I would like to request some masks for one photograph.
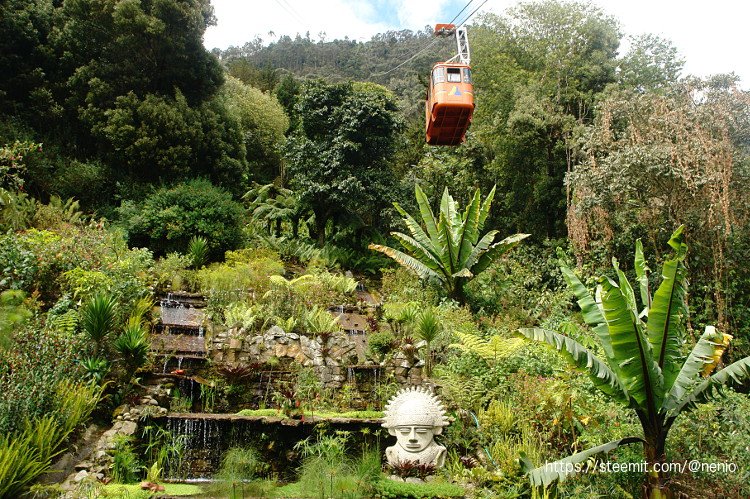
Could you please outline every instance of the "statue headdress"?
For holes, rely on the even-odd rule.
[[[439,429],[438,433],[449,424],[443,404],[428,388],[418,387],[409,387],[399,391],[391,398],[385,408],[383,427],[390,429],[400,426],[426,426]]]

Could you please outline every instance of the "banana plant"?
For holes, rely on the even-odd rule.
[[[422,226],[396,202],[394,206],[403,217],[411,236],[398,232],[391,233],[409,254],[387,246],[370,243],[369,248],[385,254],[423,279],[438,281],[449,296],[462,303],[465,301],[464,287],[467,282],[483,271],[497,258],[509,251],[530,234],[516,234],[498,241],[499,230],[492,230],[480,237],[480,233],[488,215],[495,192],[495,187],[482,202],[480,192],[476,190],[470,202],[462,215],[460,208],[446,188],[442,195],[439,215],[436,217],[425,194],[417,184],[415,193],[422,221]]]
[[[610,451],[622,445],[639,442],[643,445],[647,470],[644,496],[651,498],[672,498],[667,475],[662,464],[666,462],[665,445],[669,431],[678,416],[694,408],[696,404],[718,398],[722,386],[738,386],[750,379],[750,357],[743,358],[714,373],[721,356],[732,337],[708,326],[689,354],[684,354],[687,318],[685,261],[687,250],[681,226],[672,235],[668,243],[675,252],[663,263],[661,284],[652,296],[649,286],[648,269],[640,240],[636,243],[635,268],[641,304],[639,309],[633,288],[615,260],[613,264],[617,280],[600,278],[596,293],[592,295],[571,270],[563,266],[562,271],[567,284],[577,298],[584,320],[598,337],[605,358],[601,359],[578,342],[558,332],[539,328],[519,329],[521,336],[551,345],[579,368],[586,371],[595,386],[607,395],[634,410],[642,426],[643,434],[618,440],[575,454],[555,463],[550,463],[530,471],[531,485],[546,487],[563,480],[576,469],[570,464],[583,463],[595,454]]]

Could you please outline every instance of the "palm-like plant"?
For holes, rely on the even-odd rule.
[[[369,248],[383,253],[422,278],[439,282],[449,296],[461,302],[465,301],[464,284],[487,268],[493,260],[505,254],[529,234],[516,234],[498,241],[499,230],[492,230],[480,237],[480,233],[487,218],[495,191],[494,187],[482,203],[480,199],[480,190],[476,190],[471,201],[462,215],[459,207],[446,188],[441,199],[439,217],[435,216],[424,193],[417,184],[415,192],[424,228],[398,204],[394,203],[412,235],[395,232],[391,233],[410,254],[386,246],[371,244]]]
[[[267,222],[270,234],[275,223],[275,237],[281,237],[281,224],[284,219],[292,223],[292,236],[295,240],[298,235],[299,222],[307,210],[300,201],[300,195],[291,190],[272,183],[263,185],[255,184],[242,198],[249,202],[249,206],[253,219]]]
[[[193,236],[190,240],[188,246],[188,253],[193,268],[199,269],[205,265],[208,259],[209,251],[209,247],[207,239],[201,236]]]
[[[104,294],[97,294],[84,303],[81,309],[81,319],[80,323],[83,329],[94,343],[94,357],[97,357],[103,340],[115,327],[117,302],[112,296]]]
[[[670,497],[667,478],[660,464],[666,462],[665,447],[668,432],[679,415],[694,408],[697,403],[707,401],[718,396],[723,385],[738,385],[750,379],[750,356],[738,361],[711,375],[731,337],[708,326],[688,356],[683,354],[688,310],[686,302],[686,272],[684,264],[687,250],[681,226],[671,237],[669,244],[675,252],[663,265],[661,284],[652,297],[649,287],[648,270],[640,241],[636,244],[635,267],[643,308],[639,311],[633,289],[615,260],[613,264],[618,280],[600,278],[595,300],[574,273],[566,267],[562,268],[565,279],[577,298],[585,321],[597,335],[606,359],[600,359],[578,342],[557,332],[539,328],[521,329],[520,333],[529,338],[550,344],[580,368],[586,370],[594,384],[601,391],[635,410],[643,428],[643,436],[625,438],[596,447],[531,471],[530,476],[533,486],[547,486],[571,473],[570,464],[579,463],[598,453],[607,452],[622,445],[641,441],[648,466],[646,496],[653,498]]]
[[[341,331],[341,327],[336,317],[326,310],[313,306],[304,314],[304,324],[307,331],[308,332],[314,335],[321,335]]]
[[[432,344],[442,330],[442,325],[437,314],[432,307],[427,307],[418,317],[415,323],[414,330],[417,336],[425,342],[425,351],[424,355],[425,365],[425,374],[429,377],[432,373]]]
[[[148,335],[141,325],[132,324],[128,324],[119,337],[115,340],[114,345],[115,350],[121,355],[131,374],[134,374],[135,370],[143,366],[147,361],[150,348],[150,343]]]

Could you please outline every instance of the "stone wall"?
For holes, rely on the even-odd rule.
[[[315,337],[286,332],[276,325],[263,334],[249,333],[241,328],[233,328],[226,331],[214,331],[208,345],[208,357],[216,364],[259,365],[275,365],[280,369],[288,369],[295,365],[313,368],[326,389],[339,389],[346,383],[352,381],[351,367],[355,366],[359,368],[365,367],[358,357],[355,341],[346,333],[340,332]],[[391,375],[401,385],[411,385],[420,384],[422,380],[422,362],[410,362],[402,355],[396,355],[393,360],[384,365],[370,365],[366,366],[378,370],[378,376],[385,378]]]

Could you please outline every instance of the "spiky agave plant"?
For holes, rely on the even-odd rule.
[[[608,452],[622,445],[639,442],[643,445],[648,470],[643,494],[650,498],[664,498],[672,496],[667,475],[664,471],[666,438],[678,415],[693,409],[698,403],[717,398],[723,385],[739,385],[750,379],[750,357],[746,357],[712,374],[731,337],[708,326],[688,356],[683,354],[688,314],[686,299],[686,271],[684,263],[687,251],[682,226],[672,234],[669,243],[675,253],[663,263],[661,284],[652,296],[649,287],[648,269],[640,241],[636,242],[635,269],[643,309],[638,308],[633,288],[614,259],[613,264],[618,280],[600,277],[597,292],[593,297],[570,268],[562,267],[564,277],[577,298],[584,320],[593,330],[599,339],[605,359],[601,359],[576,341],[557,332],[538,328],[519,329],[520,333],[527,338],[550,344],[576,365],[587,372],[595,386],[609,396],[634,410],[642,426],[643,434],[614,441],[573,455],[530,471],[531,483],[536,486],[547,486],[571,474],[571,464],[582,463],[597,453]]]

